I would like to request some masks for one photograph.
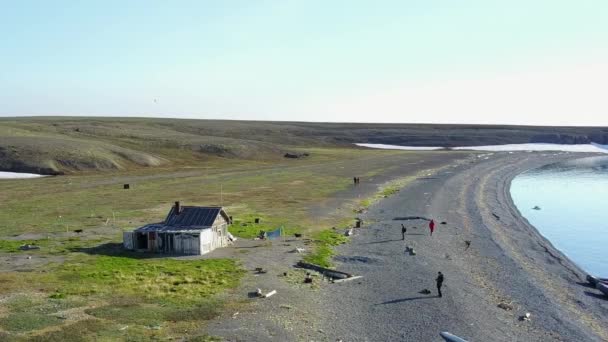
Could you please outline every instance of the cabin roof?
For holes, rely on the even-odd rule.
[[[137,232],[148,232],[153,231],[174,232],[199,231],[211,227],[219,215],[221,215],[229,222],[229,217],[223,209],[224,208],[220,207],[181,206],[179,214],[176,212],[176,208],[174,205],[169,212],[164,222],[149,224],[135,230]]]

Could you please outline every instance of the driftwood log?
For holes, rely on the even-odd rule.
[[[320,273],[325,276],[329,278],[336,279],[343,279],[352,277],[352,275],[348,273],[330,269],[316,265],[300,261],[296,266],[302,268],[312,270]]]
[[[408,216],[404,217],[396,217],[392,219],[395,220],[404,220],[402,221],[409,220],[420,220],[431,221],[431,219],[425,217],[417,216]]]

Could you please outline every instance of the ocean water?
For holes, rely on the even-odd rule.
[[[557,248],[586,271],[597,276],[608,277],[608,156],[583,158],[572,161],[553,164],[522,173],[513,180],[510,191],[515,204],[524,217],[545,237]],[[536,211],[535,206],[541,208]]]

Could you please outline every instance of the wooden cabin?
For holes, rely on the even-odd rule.
[[[220,247],[225,247],[228,243],[228,233],[227,228],[231,220],[222,207],[181,206],[179,202],[175,202],[164,222],[148,224],[133,231],[123,233],[123,244],[126,249],[138,251],[172,254],[191,255],[202,255]]]

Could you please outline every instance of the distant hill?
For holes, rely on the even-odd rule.
[[[447,147],[536,142],[574,144],[594,142],[608,145],[608,128],[588,127],[558,127],[392,124],[320,123],[168,119],[136,118],[32,117],[28,118],[0,118],[0,170],[22,172],[36,172],[50,174],[105,170],[118,170],[174,164],[185,164],[217,158],[260,160],[274,160],[282,158],[284,154],[294,149],[319,146],[350,146],[354,143],[378,143],[417,146],[443,146]]]

